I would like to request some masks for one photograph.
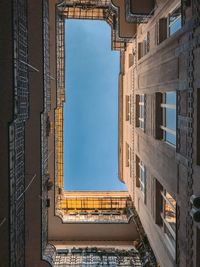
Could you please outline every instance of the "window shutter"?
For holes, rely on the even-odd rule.
[[[143,43],[139,42],[141,43],[138,43],[138,60],[142,58],[143,54],[142,56],[143,48]]]
[[[147,35],[147,54],[150,50],[150,32],[148,30]]]
[[[166,38],[167,40],[167,18],[161,18],[159,21],[158,29],[158,33],[159,37],[158,35],[158,40],[159,44],[165,40]]]

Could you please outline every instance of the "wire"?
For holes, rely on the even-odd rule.
[[[24,194],[28,189],[36,177],[38,175],[35,174],[25,189],[17,199],[16,201],[18,201]]]
[[[0,227],[5,223],[6,219],[6,217],[4,217],[0,224]]]

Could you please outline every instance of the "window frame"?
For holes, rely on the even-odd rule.
[[[175,198],[170,194],[168,190],[163,187],[156,177],[154,177],[155,190],[155,194],[154,203],[155,207],[154,211],[155,217],[155,222],[160,228],[164,237],[164,241],[171,254],[175,261],[176,257],[177,243],[177,203]],[[170,224],[170,220],[169,218],[170,214],[172,219],[171,224],[172,224],[174,219],[174,227]]]
[[[133,148],[129,147],[129,156],[130,160],[129,161],[130,173],[130,177],[134,176],[133,175],[133,166],[132,153],[132,149]]]
[[[174,252],[176,251],[176,229],[175,230],[171,227],[170,223],[167,221],[166,216],[166,204],[170,206],[173,213],[174,213],[175,221],[175,228],[176,228],[177,222],[177,215],[176,208],[177,210],[177,205],[176,201],[169,192],[165,189],[164,188],[161,192],[160,190],[160,196],[162,200],[162,209],[160,213],[160,214],[162,221],[162,227],[163,231],[166,236],[168,241],[173,248]],[[169,194],[171,198],[175,201],[175,205],[174,207],[170,200],[167,196],[167,194]],[[168,232],[167,234],[167,229],[174,241],[174,244],[170,238]]]
[[[140,160],[139,163],[139,175],[138,180],[139,178],[140,188],[141,192],[145,195],[146,189],[146,172],[144,162]],[[144,177],[144,181],[143,182],[142,177]]]
[[[138,60],[139,60],[147,54],[150,50],[150,32],[148,31],[145,36],[141,42],[138,42]]]
[[[143,195],[144,197],[144,202],[146,202],[146,167],[144,163],[144,161],[142,161],[136,154],[136,187],[138,187]],[[143,182],[142,176],[144,177],[144,181]]]
[[[167,33],[168,37],[170,37],[176,33],[176,32],[182,28],[182,15],[181,9],[181,5],[180,3],[174,8],[173,9],[169,14],[168,17],[167,29]],[[170,33],[170,29],[180,18],[181,26],[181,27],[176,30],[175,32]],[[170,19],[172,16],[179,8],[180,10],[180,14],[174,21],[170,23]]]
[[[176,91],[167,91],[169,92],[162,93],[162,101],[160,105],[160,106],[162,110],[162,121],[160,125],[160,127],[162,131],[162,139],[167,143],[175,147],[176,147],[176,128],[175,130],[168,127],[167,127],[166,123],[166,119],[167,109],[170,110],[175,110],[175,116],[177,116],[177,109],[176,104],[172,104],[166,103],[166,94],[171,92],[175,92],[175,96],[177,99],[177,96]],[[170,142],[166,137],[166,133],[169,133],[175,136],[175,143]],[[176,117],[175,120],[176,122]]]
[[[126,141],[126,167],[130,167],[130,147],[128,143]]]
[[[182,28],[182,16],[181,3],[178,3],[168,14],[168,15],[169,16],[161,17],[156,24],[155,28],[156,34],[155,33],[156,38],[156,42],[158,46],[160,44],[168,38],[175,34],[177,32]],[[181,21],[181,27],[176,30],[175,32],[171,33],[170,34],[170,29],[179,18]],[[172,16],[179,8],[181,12],[179,16],[174,21],[170,23],[170,19]]]
[[[145,114],[146,116],[145,111],[145,94],[140,94],[136,95],[136,127],[138,127],[144,131],[145,131]],[[143,110],[143,117],[142,114],[142,108]]]

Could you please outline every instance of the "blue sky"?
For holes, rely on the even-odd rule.
[[[64,111],[64,170],[65,190],[126,190],[126,187],[118,180],[118,85],[119,63],[119,52],[111,51],[111,29],[104,21],[72,20],[66,20],[65,26],[66,64],[66,101]]]

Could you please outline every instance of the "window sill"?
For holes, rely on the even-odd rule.
[[[159,142],[168,150],[173,151],[171,152],[176,152],[176,145],[174,145],[171,143],[163,139],[161,139],[155,138],[155,140]]]

